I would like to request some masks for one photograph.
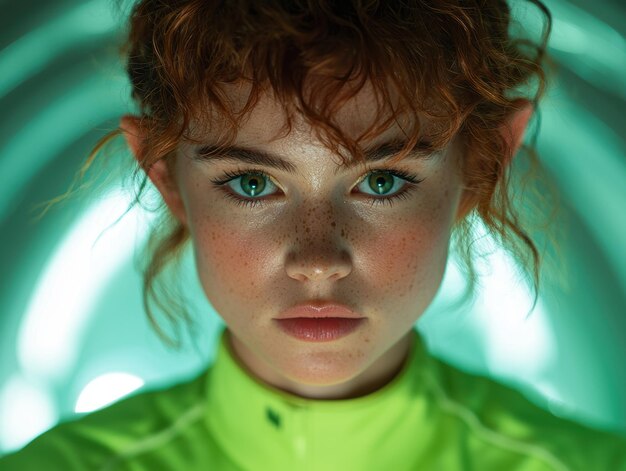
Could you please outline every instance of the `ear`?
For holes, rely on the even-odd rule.
[[[534,109],[531,102],[525,99],[519,99],[514,102],[516,106],[516,110],[504,123],[501,127],[500,131],[505,140],[510,153],[511,158],[516,154],[521,144],[529,121],[534,111]],[[510,164],[510,160],[508,158],[505,164]]]
[[[161,159],[153,164],[147,172],[147,175],[162,196],[166,204],[175,217],[185,226],[187,226],[187,221],[186,214],[182,198],[172,176],[167,168],[165,160]],[[143,145],[144,132],[141,127],[139,118],[131,115],[123,115],[120,121],[120,128],[123,132],[124,137],[135,158],[137,159],[140,165],[144,150]]]
[[[512,158],[517,152],[522,142],[527,125],[534,111],[534,109],[531,102],[525,99],[519,99],[514,101],[516,111],[500,126],[500,131],[506,143],[508,153],[505,157],[504,165],[509,165]],[[456,220],[458,221],[465,217],[472,207],[476,203],[472,197],[472,193],[465,189],[462,195],[457,214]]]

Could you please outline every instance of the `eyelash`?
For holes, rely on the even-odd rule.
[[[388,203],[391,207],[395,200],[400,198],[404,199],[408,198],[410,193],[415,190],[419,183],[425,180],[424,178],[420,179],[417,176],[398,169],[372,169],[364,175],[366,176],[372,173],[386,173],[402,179],[410,183],[401,190],[389,197],[380,197],[372,198],[372,206],[375,204],[381,204]],[[249,174],[259,175],[271,181],[273,180],[269,175],[262,171],[253,169],[247,169],[239,170],[235,172],[225,171],[220,178],[210,180],[215,186],[220,187],[239,177]],[[254,207],[260,204],[264,204],[263,199],[255,198],[245,198],[234,194],[223,188],[224,196],[234,201],[237,205]],[[362,178],[358,183],[360,184],[365,178]]]

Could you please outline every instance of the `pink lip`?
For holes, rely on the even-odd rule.
[[[309,318],[345,318],[356,319],[365,317],[349,308],[348,306],[328,301],[310,301],[298,304],[282,312],[276,319]]]
[[[300,340],[311,342],[325,342],[332,341],[347,336],[358,329],[362,325],[366,322],[366,318],[344,318],[329,317],[325,318],[300,318],[278,319],[276,321],[277,325],[287,334]]]

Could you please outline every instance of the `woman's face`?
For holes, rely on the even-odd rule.
[[[356,397],[379,389],[396,375],[408,353],[411,329],[437,293],[445,270],[451,228],[456,218],[462,192],[459,168],[461,147],[455,138],[442,154],[430,160],[408,159],[391,167],[383,161],[349,169],[340,166],[342,160],[316,140],[310,128],[299,122],[288,136],[273,139],[284,122],[282,108],[265,95],[240,129],[235,145],[279,155],[297,170],[293,173],[262,165],[197,159],[193,155],[202,145],[180,144],[177,162],[177,181],[184,209],[183,221],[191,233],[199,277],[204,292],[227,326],[235,354],[251,373],[274,387],[308,398],[333,399]],[[331,300],[348,305],[367,319],[359,329],[347,336],[330,342],[305,342],[285,334],[273,319],[286,308],[313,299]],[[368,87],[342,109],[337,118],[346,133],[355,138],[372,123],[374,100]],[[251,190],[252,175],[233,179],[219,188],[211,181],[228,179],[224,172],[252,171],[264,171],[271,179],[256,175],[255,184],[265,185],[257,197]],[[414,185],[399,177],[376,174],[384,185],[383,194],[375,192],[377,178],[369,179],[373,171],[387,169],[407,172],[424,181]],[[397,126],[363,145],[365,149],[404,135]],[[225,194],[261,201],[256,205],[239,205]],[[383,202],[374,199],[401,193],[406,188],[405,197]],[[208,144],[216,142],[213,135],[200,136]]]

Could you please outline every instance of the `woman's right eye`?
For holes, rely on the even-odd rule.
[[[277,187],[272,182],[270,176],[259,170],[245,170],[234,173],[227,171],[219,179],[211,180],[213,184],[219,187],[227,186],[233,188],[227,184],[239,180],[235,187],[240,189],[251,197],[257,196],[265,190],[269,186]],[[248,198],[241,196],[227,189],[223,189],[224,196],[235,201],[239,205],[250,205],[254,206],[263,203],[261,199],[255,198]]]

